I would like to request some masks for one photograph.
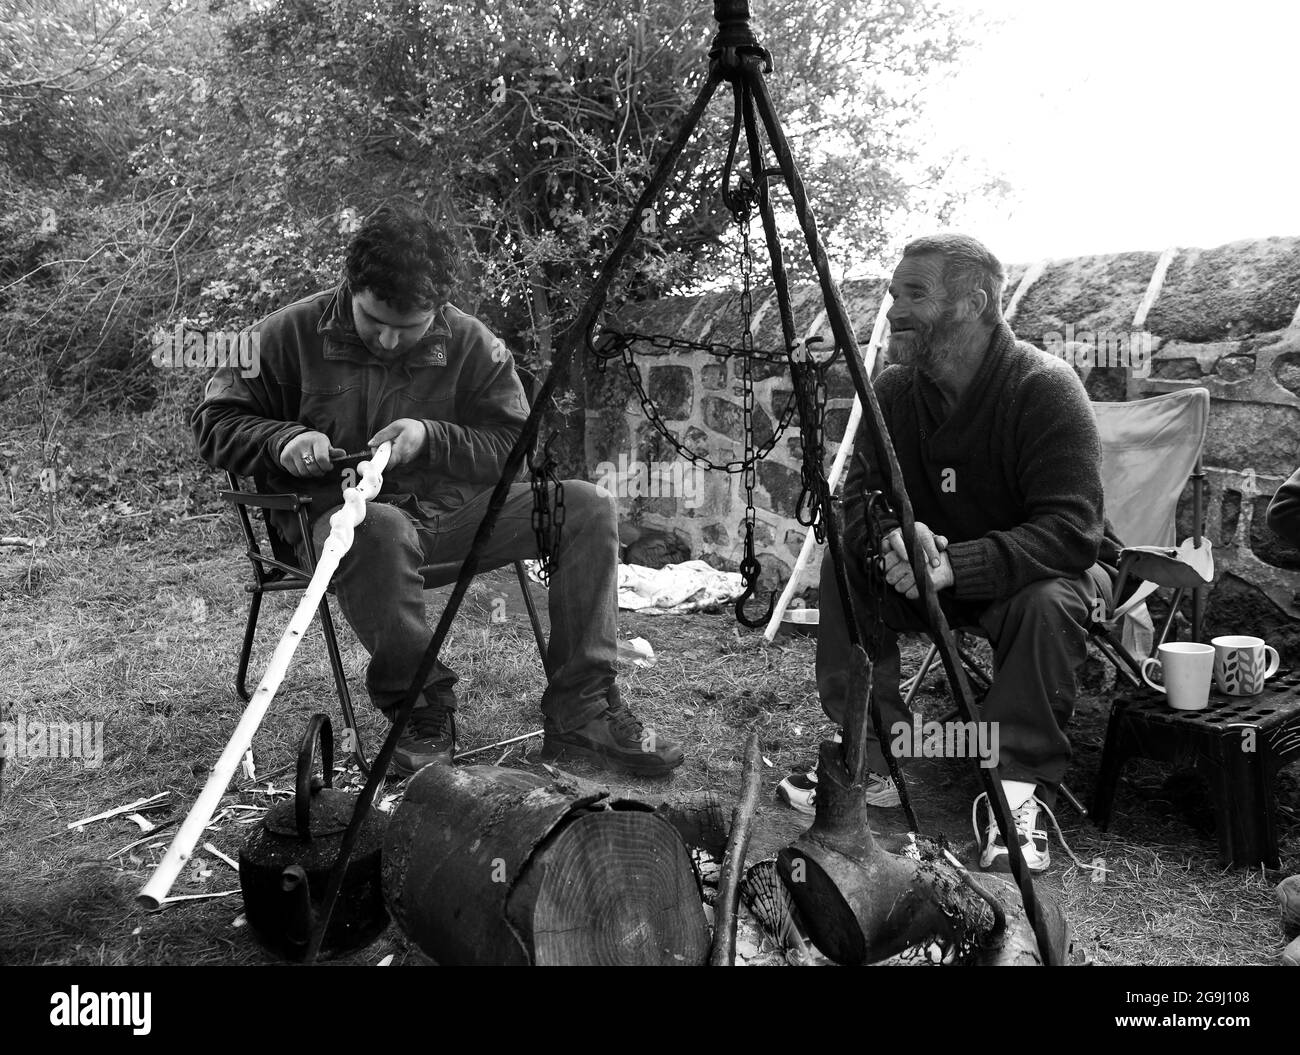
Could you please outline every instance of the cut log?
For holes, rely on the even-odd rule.
[[[537,965],[700,965],[707,955],[708,937],[698,885],[686,849],[672,827],[650,812],[612,809],[578,815],[538,851],[508,897],[506,914]]]
[[[503,964],[700,965],[707,957],[708,937],[698,881],[688,851],[675,828],[646,805],[595,790],[579,794],[534,774],[488,766],[452,768],[431,765],[415,776],[390,822],[383,853],[384,892],[395,921],[415,944],[442,965]]]
[[[627,797],[621,792],[549,765],[545,769],[553,775],[555,788],[577,796],[592,795],[609,795],[612,808],[619,808],[619,804],[627,802],[651,809],[675,828],[689,848],[701,850],[719,861],[723,858],[729,837],[728,810],[713,792],[661,795],[637,793],[632,797]]]

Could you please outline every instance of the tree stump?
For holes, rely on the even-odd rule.
[[[442,965],[536,964],[649,965],[701,965],[707,959],[709,940],[698,880],[688,852],[677,830],[649,806],[625,799],[611,800],[605,791],[575,794],[571,788],[525,772],[484,766],[458,768],[429,766],[416,775],[391,820],[383,851],[383,886],[391,914],[410,939]]]

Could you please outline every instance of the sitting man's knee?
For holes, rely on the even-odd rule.
[[[1087,613],[1090,607],[1085,595],[1075,580],[1060,577],[1037,580],[1028,584],[1007,600],[1008,612],[1030,616],[1066,616],[1076,619]]]
[[[367,503],[365,518],[354,530],[353,542],[344,560],[415,547],[419,550],[419,542],[414,520],[397,508],[383,503]],[[317,552],[321,551],[330,531],[329,520],[337,510],[333,510],[318,521],[314,533],[317,543]]]
[[[590,482],[575,479],[562,481],[566,524],[571,516],[589,520],[604,519],[614,523],[617,518],[616,498],[606,489]]]

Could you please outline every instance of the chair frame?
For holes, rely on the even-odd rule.
[[[234,505],[246,543],[245,555],[251,563],[255,580],[244,589],[251,597],[235,679],[236,694],[246,703],[252,698],[247,686],[247,674],[264,594],[304,590],[310,582],[318,559],[309,519],[311,496],[294,493],[267,493],[242,489],[237,474],[226,472],[229,488],[218,491],[221,497]],[[353,745],[352,756],[364,776],[369,774],[369,764],[362,747],[352,699],[342,661],[334,620],[328,604],[328,595],[336,591],[331,583],[317,609],[343,717]],[[294,513],[304,543],[305,565],[289,561],[290,547],[271,523],[268,514],[272,509]],[[522,561],[514,564],[544,669],[550,674],[547,658],[547,644]],[[445,584],[446,565],[430,565],[420,568],[427,589]],[[270,553],[264,551],[255,531],[248,510],[261,509]]]

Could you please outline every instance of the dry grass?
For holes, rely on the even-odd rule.
[[[246,577],[233,517],[216,514],[216,476],[188,457],[188,438],[176,424],[141,421],[138,428],[88,426],[65,442],[86,486],[59,504],[59,530],[44,549],[0,549],[0,659],[9,675],[4,718],[106,723],[105,756],[97,770],[66,760],[13,760],[5,767],[0,836],[0,962],[15,964],[261,963],[269,960],[236,923],[240,898],[190,903],[146,916],[133,903],[170,833],[125,855],[115,853],[141,833],[122,817],[68,832],[67,822],[161,791],[172,791],[172,808],[149,816],[179,816],[194,798],[243,709],[232,689],[234,663],[243,626]],[[1100,885],[1053,846],[1054,867],[1041,886],[1061,899],[1077,939],[1102,964],[1240,964],[1273,962],[1284,943],[1270,888],[1300,863],[1300,793],[1292,773],[1280,779],[1284,869],[1275,873],[1218,870],[1212,839],[1187,822],[1188,799],[1157,767],[1134,764],[1122,783],[1111,833],[1098,832],[1066,807],[1060,812],[1067,838],[1083,860],[1104,857],[1111,872]],[[623,694],[641,717],[684,745],[688,761],[672,780],[672,790],[735,792],[747,732],[758,728],[765,757],[765,793],[752,858],[767,856],[801,829],[804,820],[774,803],[775,785],[790,770],[814,763],[817,744],[830,727],[815,700],[812,639],[783,639],[770,648],[726,613],[683,617],[620,616],[622,635],[649,638],[659,658],[653,667],[624,669]],[[542,671],[513,575],[504,570],[479,579],[467,600],[442,658],[460,673],[462,750],[539,728]],[[309,714],[338,707],[318,634],[304,641],[254,749],[263,773],[288,763]],[[970,855],[969,805],[977,789],[975,774],[958,762],[925,762],[909,768],[921,825]],[[1083,699],[1074,735],[1077,757],[1070,781],[1081,794],[1091,788],[1099,753],[1105,706],[1094,696]],[[49,534],[48,511],[33,486],[3,495],[6,534]],[[364,698],[364,652],[344,626],[345,659],[368,745],[373,751],[386,727]],[[282,597],[264,605],[262,640],[251,667],[255,683],[293,604]],[[424,962],[393,927],[379,943],[343,962],[373,963],[390,951],[402,962]],[[211,859],[211,877],[183,877],[175,892],[237,889],[235,873]],[[474,762],[534,766],[537,741],[474,757]],[[35,481],[34,464],[12,437],[0,437],[0,451],[16,469],[10,479]],[[246,829],[228,818],[208,835],[217,847],[235,857]],[[941,679],[932,679],[922,703],[930,714],[945,706]],[[490,622],[491,598],[507,595],[507,623]],[[878,827],[899,827],[902,815],[885,810]],[[246,790],[243,802],[268,804],[268,796]],[[623,785],[663,791],[649,781]]]

